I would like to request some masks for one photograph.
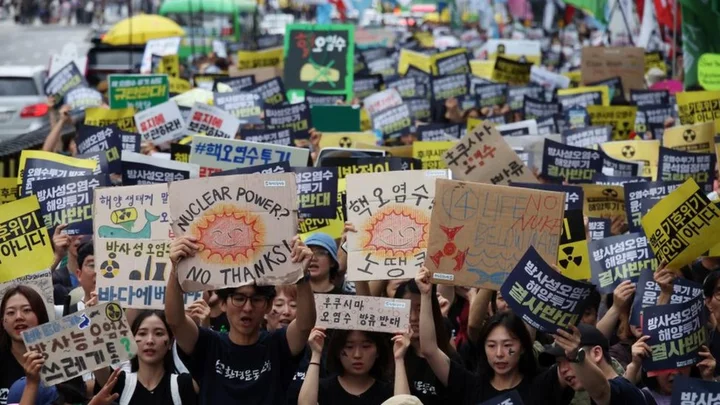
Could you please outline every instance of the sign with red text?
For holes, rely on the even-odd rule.
[[[219,108],[196,102],[191,110],[187,127],[188,131],[195,134],[204,134],[208,136],[229,139],[234,139],[240,125],[240,121],[230,113]]]
[[[185,129],[183,118],[178,106],[175,101],[171,100],[166,102],[136,113],[134,118],[136,126],[144,141],[150,142],[156,145],[176,140],[184,135]]]

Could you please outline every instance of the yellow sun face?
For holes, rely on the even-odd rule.
[[[198,254],[207,262],[217,264],[238,265],[251,261],[258,252],[264,241],[265,228],[260,217],[249,212],[240,210],[230,204],[220,204],[205,212],[191,228],[191,234],[197,238],[200,247]]]
[[[393,257],[410,256],[418,253],[427,247],[427,235],[429,224],[429,218],[424,212],[403,206],[392,206],[376,213],[366,224],[364,228],[364,237],[360,245],[365,249],[375,249],[376,256]]]

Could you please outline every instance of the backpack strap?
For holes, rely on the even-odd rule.
[[[119,405],[129,405],[131,399],[135,391],[138,379],[137,378],[137,373],[125,373],[126,378],[125,379],[125,384],[121,395],[119,399]]]
[[[171,391],[171,395],[173,402],[174,405],[182,405],[182,401],[179,390],[178,378],[178,374],[172,374],[170,379]]]

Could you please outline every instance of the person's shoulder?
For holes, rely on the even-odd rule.
[[[627,379],[622,376],[618,376],[608,380],[611,388],[611,404],[618,400],[630,400],[630,399],[639,401],[638,403],[644,404],[645,398],[641,391]]]

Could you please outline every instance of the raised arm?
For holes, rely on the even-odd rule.
[[[171,242],[170,251],[170,257],[172,266],[166,290],[165,305],[165,312],[167,321],[171,328],[179,348],[187,355],[192,355],[199,336],[199,329],[195,322],[187,315],[184,308],[183,293],[177,275],[177,266],[180,261],[189,256],[194,256],[198,249],[195,238],[187,235],[175,239]]]
[[[298,398],[298,405],[318,405],[318,398],[320,367],[324,342],[326,337],[324,329],[320,328],[316,328],[312,330],[308,343],[312,353],[311,358]]]
[[[395,368],[394,389],[394,395],[410,395],[410,389],[408,381],[404,358],[410,343],[410,336],[411,332],[404,334],[399,334],[393,337],[393,348]]]
[[[613,294],[613,303],[601,320],[600,318],[597,324],[597,329],[602,332],[609,340],[615,332],[618,321],[621,314],[629,311],[631,302],[630,300],[636,290],[635,286],[628,280],[621,283],[615,290]]]
[[[420,340],[421,352],[428,362],[436,376],[444,386],[447,386],[450,372],[450,358],[438,347],[434,322],[432,307],[432,287],[430,283],[430,277],[428,269],[422,266],[415,279],[421,294],[420,325]]]
[[[650,346],[646,343],[650,336],[643,336],[632,345],[632,361],[627,367],[624,374],[624,378],[636,385],[640,380],[643,359],[648,357],[651,353]]]
[[[663,261],[659,264],[658,269],[653,273],[654,281],[657,283],[661,290],[658,300],[658,305],[665,305],[670,303],[673,290],[674,281],[677,276],[677,272],[667,267],[667,263]]]
[[[486,289],[479,289],[470,305],[468,320],[468,338],[473,343],[477,343],[480,333],[480,331],[484,322],[488,312],[488,308],[492,295],[493,291]]]
[[[291,322],[287,329],[286,336],[289,347],[293,356],[300,354],[303,350],[316,321],[316,313],[314,295],[310,285],[307,281],[308,275],[308,268],[314,253],[302,242],[298,236],[295,236],[293,240],[293,251],[291,255],[291,261],[302,266],[304,277],[297,283],[297,314],[296,319]]]
[[[579,363],[571,363],[576,376],[585,388],[592,400],[598,405],[609,405],[611,397],[611,388],[609,382],[600,368],[589,358]],[[561,329],[554,336],[556,344],[564,349],[567,358],[571,359],[575,358],[580,347],[580,343],[581,339],[579,330],[575,326],[571,326],[573,334]],[[593,354],[587,353],[588,358]]]
[[[28,351],[23,355],[24,359],[23,367],[26,375],[26,382],[21,399],[20,405],[34,405],[38,394],[40,383],[40,372],[44,362],[44,358],[39,352],[33,351]]]
[[[68,105],[63,105],[59,111],[60,115],[60,119],[56,122],[53,125],[50,132],[44,142],[42,148],[43,151],[55,152],[62,132],[62,129],[64,125],[72,123],[72,119],[70,115],[69,116],[70,106]]]

